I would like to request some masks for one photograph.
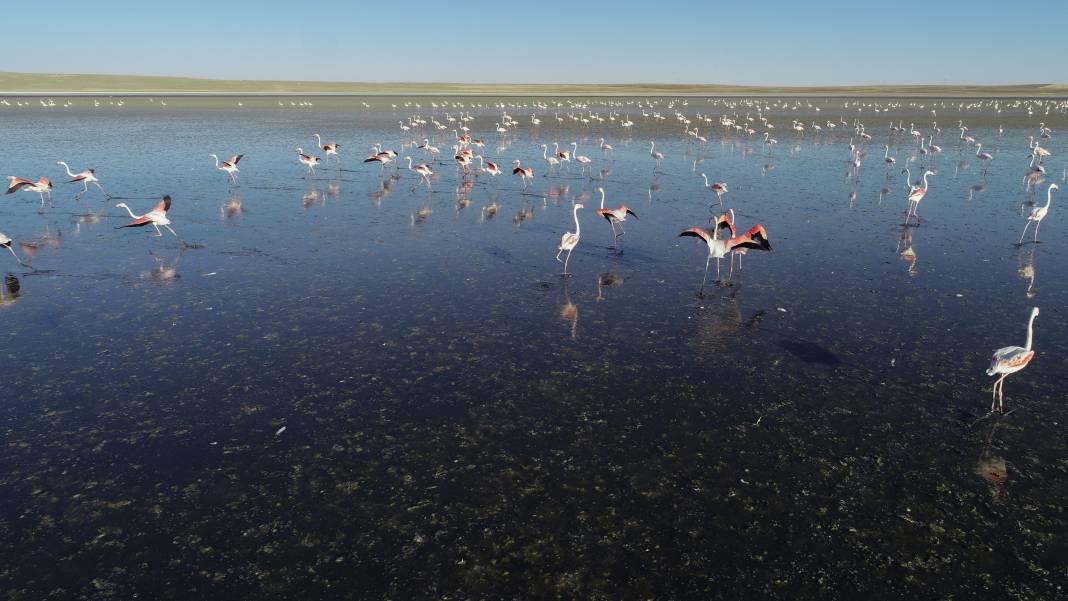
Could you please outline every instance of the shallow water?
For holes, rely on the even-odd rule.
[[[73,598],[736,598],[740,589],[771,598],[1055,598],[1064,594],[1068,481],[1065,388],[1068,360],[1066,233],[1056,194],[1036,244],[1015,245],[1031,202],[1044,203],[1048,182],[1064,183],[1064,106],[936,100],[900,101],[886,112],[837,100],[764,100],[778,147],[696,120],[696,114],[758,114],[741,100],[593,99],[587,108],[605,121],[557,123],[554,116],[580,112],[564,99],[447,99],[311,99],[312,107],[257,99],[127,99],[122,106],[0,107],[6,174],[53,177],[56,205],[39,213],[36,193],[0,197],[0,227],[40,272],[4,259],[3,339],[0,474],[0,585],[8,599]],[[456,116],[470,104],[472,136],[486,140],[485,157],[505,166],[519,158],[538,172],[528,191],[511,175],[462,179],[451,161],[437,163],[430,192],[414,173],[360,162],[374,142],[426,162],[409,140],[432,137],[448,159],[452,131],[398,131],[409,115]],[[774,251],[750,251],[731,279],[701,286],[707,250],[680,230],[705,224],[719,205],[698,174],[731,187],[724,199],[742,230],[763,223]],[[904,228],[904,163],[918,148],[907,133],[887,133],[890,119],[930,130],[931,109],[943,128],[919,227]],[[1007,417],[987,417],[991,379],[984,374],[992,348],[1024,342],[1027,314],[1036,305],[1035,361],[1006,383]],[[862,118],[873,136],[858,178],[848,174],[849,125],[797,137],[789,123]],[[180,238],[127,228],[119,199],[141,214],[167,192],[175,199],[169,215]],[[593,161],[593,181],[572,168],[547,178],[539,144],[577,144]],[[1025,189],[1027,144],[1041,120],[1054,129],[1046,183]],[[315,131],[341,143],[342,161],[306,178],[293,148],[315,149]],[[598,186],[637,213],[614,248],[610,227],[595,214]],[[583,236],[564,279],[554,255],[577,200]],[[114,199],[64,183],[59,158],[78,171],[91,165]],[[985,168],[952,128],[959,118],[996,158]],[[215,168],[209,154],[245,154],[236,188]],[[686,136],[675,109],[692,119],[708,143]],[[521,125],[501,136],[499,101]],[[898,165],[888,170],[879,154],[888,140]],[[667,156],[655,173],[648,141]],[[629,130],[608,117],[614,111],[635,121]],[[616,148],[603,157],[601,136]]]

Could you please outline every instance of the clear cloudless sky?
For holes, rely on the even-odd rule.
[[[873,1],[697,0],[488,2],[324,0],[106,0],[20,0],[3,3],[4,36],[0,36],[0,71],[169,75],[234,79],[530,83],[714,83],[764,85],[825,85],[925,83],[998,84],[1068,82],[1068,0],[919,0]]]

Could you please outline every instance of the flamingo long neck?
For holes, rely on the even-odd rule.
[[[888,158],[888,145],[885,146],[886,149],[884,153],[884,158]]]
[[[928,183],[927,180],[929,173],[930,172],[925,172],[923,178],[923,188],[925,191],[928,187]]]
[[[128,212],[131,217],[132,218],[136,219],[142,216],[136,215],[132,212],[132,211],[125,203],[120,203],[122,204],[116,205],[124,208]]]
[[[977,155],[978,157],[981,151],[982,145],[981,143],[977,145],[976,157]]]
[[[216,168],[219,168],[220,162],[219,164],[219,160],[217,156],[213,154],[214,155],[210,155],[214,158],[215,162]]]
[[[577,217],[578,206],[573,207],[573,213],[574,219],[576,226],[576,233],[575,231],[576,236],[580,236],[580,223]]]
[[[704,180],[705,186],[706,188],[710,187],[709,184],[706,174],[703,173],[701,174]]]
[[[548,160],[547,153],[547,146],[543,145],[543,159]]]
[[[600,189],[601,200],[600,203],[600,209],[604,209],[605,195],[604,190]]]
[[[405,157],[408,162],[408,169],[411,170],[412,170],[412,158],[410,157]]]
[[[1032,347],[1033,335],[1033,322],[1036,316],[1036,315],[1033,311],[1028,323],[1027,336],[1025,347],[1024,347],[1026,351],[1030,351]]]
[[[1044,208],[1047,212],[1051,205],[1052,195],[1053,190],[1058,189],[1052,185],[1047,191],[1047,202]]]
[[[322,146],[320,134],[316,133],[315,136],[317,139],[317,145]]]
[[[75,177],[75,174],[71,172],[71,171],[67,163],[61,161],[58,163],[64,166],[69,177]]]
[[[476,155],[480,163],[480,168],[484,168],[484,161],[482,155]]]

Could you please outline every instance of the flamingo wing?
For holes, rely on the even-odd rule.
[[[11,194],[27,186],[34,186],[36,183],[26,179],[9,176],[9,186],[6,194]]]
[[[683,231],[679,235],[680,237],[685,236],[691,236],[701,238],[706,243],[711,243],[713,238],[712,233],[702,228],[694,227]]]
[[[143,215],[122,226],[119,226],[115,229],[119,229],[129,227],[139,227],[144,226],[151,223],[151,219],[147,215]]]
[[[237,165],[238,162],[243,158],[243,154],[239,154],[234,156],[230,158],[228,162],[233,165]]]
[[[165,212],[169,210],[171,206],[172,199],[169,195],[165,195],[161,201],[154,206],[151,212]]]

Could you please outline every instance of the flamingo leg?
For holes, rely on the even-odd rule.
[[[1036,221],[1036,227],[1034,233],[1034,240],[1037,244],[1038,240],[1037,239],[1040,225],[1042,221]]]
[[[1004,405],[1003,401],[1004,395],[1004,380],[1008,374],[1004,375],[1001,379],[1001,384],[999,388],[999,409],[1002,414],[1004,414]]]
[[[156,229],[157,233],[157,237],[162,237],[162,233],[157,224],[153,223],[153,227]]]
[[[706,267],[704,273],[704,277],[702,281],[702,285],[701,286],[702,290],[706,283],[709,269],[710,265],[711,256],[710,254],[706,261]]]
[[[88,192],[88,183],[86,180],[82,180],[83,186],[83,193]]]
[[[565,259],[564,264],[564,275],[569,275],[567,269],[569,258],[570,258],[573,247],[569,249],[568,248],[568,253]]]
[[[559,263],[560,259],[560,255],[563,251],[563,250],[562,246],[558,251],[558,254],[556,255],[556,259]]]
[[[170,226],[165,224],[164,227],[173,234],[177,239],[178,235],[176,233]]]
[[[1022,245],[1022,241],[1024,238],[1031,222],[1031,220],[1030,219],[1025,222],[1025,229],[1024,229],[1018,242],[1018,245]]]
[[[101,192],[110,197],[110,196],[102,186],[99,182],[93,182],[93,183]]]
[[[25,267],[30,267],[21,261],[21,260],[10,245],[5,245],[7,249],[8,249],[19,264]]]

